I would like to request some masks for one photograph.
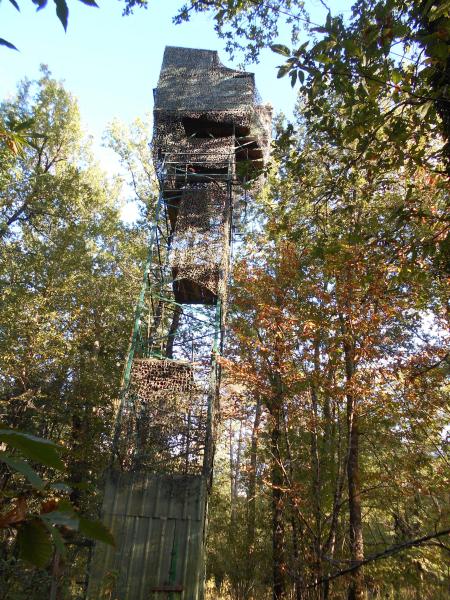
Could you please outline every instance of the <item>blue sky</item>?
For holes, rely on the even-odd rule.
[[[149,10],[137,10],[133,16],[121,17],[123,4],[113,0],[98,0],[99,9],[90,8],[76,0],[68,0],[70,12],[68,30],[66,34],[55,15],[53,2],[49,2],[47,8],[36,13],[31,0],[22,0],[20,15],[7,0],[0,1],[0,35],[16,45],[21,52],[15,52],[0,46],[0,100],[15,93],[16,83],[25,76],[32,78],[38,76],[40,63],[47,64],[55,77],[64,80],[66,87],[78,99],[84,128],[94,137],[94,150],[103,167],[112,172],[118,167],[101,145],[101,138],[107,124],[115,118],[127,122],[151,112],[153,107],[152,88],[156,86],[165,45],[175,45],[219,50],[222,61],[228,66],[233,66],[223,49],[224,43],[214,32],[212,19],[207,15],[195,15],[189,23],[177,26],[172,24],[172,18],[182,0],[152,0]],[[281,111],[290,116],[295,103],[296,91],[292,90],[288,79],[276,80],[276,67],[283,58],[269,51],[264,51],[259,64],[247,68],[255,72],[257,85],[264,101],[272,104],[276,112]],[[322,21],[324,12],[319,0],[309,0],[313,20]],[[350,9],[350,0],[335,0],[330,4],[336,9]],[[279,41],[289,45],[289,32],[283,30]]]
[[[44,10],[36,12],[30,0],[25,0],[20,15],[7,0],[0,3],[0,36],[14,43],[21,51],[17,53],[0,47],[0,97],[13,93],[17,81],[25,76],[32,77],[37,75],[40,63],[47,64],[56,78],[65,80],[67,86],[79,100],[83,118],[93,133],[114,117],[128,121],[153,109],[152,89],[156,85],[165,45],[175,45],[219,50],[223,62],[232,67],[223,49],[223,42],[215,34],[212,21],[207,15],[196,15],[189,23],[177,26],[172,24],[172,18],[181,2],[177,0],[154,0],[149,10],[138,10],[130,17],[121,17],[122,4],[114,0],[98,0],[101,9],[90,8],[75,0],[69,0],[70,15],[68,30],[66,34],[56,17],[52,3]],[[256,72],[257,83],[264,100],[272,103],[278,110],[291,111],[296,98],[287,81],[276,81],[276,68],[282,58],[269,51],[264,53],[262,63],[248,68]]]

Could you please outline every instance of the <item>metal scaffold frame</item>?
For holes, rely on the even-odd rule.
[[[133,391],[133,366],[139,361],[158,361],[161,366],[171,362],[174,370],[189,367],[198,383],[191,386],[198,392],[201,386],[206,397],[205,416],[205,439],[201,454],[193,465],[186,457],[184,473],[199,472],[210,479],[212,466],[214,407],[217,403],[217,399],[220,367],[217,361],[223,346],[225,297],[226,283],[222,285],[223,291],[211,300],[211,305],[178,303],[175,288],[177,281],[173,276],[173,267],[171,263],[171,252],[175,228],[172,224],[177,220],[172,213],[179,210],[179,205],[173,201],[181,199],[183,192],[201,189],[191,186],[205,185],[205,174],[188,172],[183,156],[179,154],[176,162],[163,160],[157,172],[160,190],[156,204],[154,222],[150,235],[148,256],[144,268],[144,275],[136,308],[132,335],[123,375],[121,399],[116,422],[113,450],[114,457],[122,463],[122,467],[130,469],[142,468],[142,458],[139,454],[139,444],[127,436],[124,425],[127,413],[135,415],[137,398]],[[226,211],[229,215],[225,224],[224,240],[229,247],[231,236],[231,211],[233,191],[233,162],[231,154],[226,160],[226,172],[212,172],[207,175],[207,185],[219,185],[226,194]],[[229,252],[224,250],[223,277],[228,278]],[[176,174],[178,190],[175,196],[171,187],[174,172]],[[124,444],[127,450],[126,465],[121,448]],[[145,467],[155,471],[159,470],[157,463]],[[134,447],[135,457],[130,460],[129,451]],[[168,470],[167,458],[164,464],[164,473]],[[179,464],[176,470],[180,472]]]

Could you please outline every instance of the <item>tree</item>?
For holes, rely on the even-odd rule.
[[[282,540],[282,554],[274,542],[274,597],[282,597],[294,588],[298,597],[342,597],[346,586],[339,570],[349,576],[348,597],[361,599],[369,589],[375,594],[392,589],[430,589],[430,598],[443,594],[442,546],[415,548],[415,541],[434,530],[447,531],[449,518],[442,509],[446,495],[442,469],[445,462],[442,434],[446,423],[445,377],[448,360],[445,296],[441,267],[446,236],[446,177],[434,174],[412,165],[400,171],[390,170],[391,158],[385,154],[349,168],[354,149],[336,148],[332,135],[318,131],[308,115],[299,119],[297,136],[281,126],[273,156],[276,165],[260,202],[262,233],[256,239],[253,231],[234,274],[232,329],[228,361],[229,377],[242,387],[247,402],[260,398],[263,405],[258,455],[259,474],[257,487],[266,523],[272,511],[274,536]],[[244,456],[251,456],[251,420],[245,427]],[[380,568],[376,555],[394,556]],[[394,558],[397,547],[404,548],[403,561]],[[271,510],[267,498],[268,490],[275,500]],[[435,324],[429,332],[428,318]],[[273,477],[273,467],[282,478]]]
[[[145,251],[145,228],[125,227],[120,218],[120,189],[117,183],[110,184],[92,162],[88,148],[82,138],[76,102],[45,68],[38,82],[26,81],[19,86],[17,98],[1,106],[2,118],[14,118],[18,123],[31,118],[38,137],[19,154],[8,153],[1,165],[0,219],[1,223],[0,254],[0,274],[2,302],[0,400],[2,408],[2,425],[56,442],[65,448],[63,456],[70,504],[87,515],[97,515],[100,477],[110,459],[112,430],[123,362],[126,351],[136,292],[140,283],[140,267]],[[2,533],[3,589],[36,597],[46,596],[49,583],[42,571],[30,570],[15,559],[14,541],[17,535],[13,527]],[[30,511],[35,513],[41,501],[59,503],[61,493],[54,491],[44,497],[40,491],[35,492],[6,466],[1,467],[1,511],[6,514],[13,509],[13,498],[31,495]],[[68,558],[64,585],[75,590],[85,567],[87,547],[81,537],[67,533],[70,553]],[[58,480],[46,467],[36,465],[38,475],[47,479],[50,486]],[[60,563],[58,578],[64,572]]]
[[[243,50],[248,60],[257,60],[262,48],[269,47],[287,59],[278,72],[279,77],[289,74],[292,84],[300,83],[300,90],[306,101],[304,108],[316,117],[317,127],[324,131],[333,131],[336,143],[346,146],[357,143],[361,160],[380,149],[375,145],[380,131],[388,134],[383,141],[396,148],[398,166],[409,160],[421,163],[434,160],[437,151],[444,156],[448,175],[450,166],[450,100],[448,96],[449,69],[450,11],[446,0],[404,2],[400,0],[388,1],[362,0],[353,4],[351,16],[346,21],[342,15],[332,16],[330,8],[324,23],[313,23],[307,13],[308,3],[280,0],[270,3],[253,0],[234,0],[230,2],[203,0],[191,0],[177,13],[177,23],[188,20],[192,12],[212,11],[218,34],[225,39],[229,51]],[[306,30],[308,41],[292,48],[277,42],[279,23],[284,20],[290,25],[293,45],[297,42],[301,25]],[[332,88],[337,109],[343,117],[340,128],[335,128],[333,121],[328,119],[327,95]],[[406,141],[412,141],[406,153],[403,148]],[[439,141],[439,131],[444,143]]]

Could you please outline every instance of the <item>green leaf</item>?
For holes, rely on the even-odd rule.
[[[60,482],[55,482],[57,483],[50,483],[48,487],[53,490],[58,491],[70,493],[72,492],[72,487],[64,483]]]
[[[58,446],[54,443],[48,440],[15,430],[4,429],[0,429],[0,441],[4,442],[8,445],[20,451],[26,457],[34,461],[59,470],[63,469],[64,465],[57,453]]]
[[[80,533],[91,539],[105,543],[109,545],[115,546],[115,541],[114,537],[108,528],[100,521],[94,521],[80,516],[79,523],[79,529]]]
[[[326,258],[325,257],[325,249],[323,245],[321,244],[317,244],[316,246],[312,248],[312,252],[311,253],[312,257],[322,259]]]
[[[72,516],[76,516],[78,519],[78,514],[75,509],[73,505],[69,499],[63,499],[58,502],[58,511],[70,514]]]
[[[277,75],[277,78],[281,78],[285,76],[291,69],[292,68],[291,65],[283,65],[279,67]]]
[[[79,0],[83,3],[89,6],[96,7],[98,8],[98,4],[93,0]]]
[[[28,480],[35,488],[39,489],[43,489],[45,485],[44,482],[29,464],[21,459],[16,457],[12,457],[4,452],[0,452],[0,460],[7,464],[10,468],[16,471],[25,476]]]
[[[44,568],[50,560],[52,555],[52,546],[50,534],[43,522],[39,519],[34,519],[23,524],[19,528],[16,542],[19,550],[19,556],[39,568]]]
[[[369,88],[367,84],[367,80],[364,78],[362,78],[361,81],[359,88],[363,90],[366,94],[366,95],[370,96],[370,92]]]
[[[285,56],[290,57],[291,53],[290,49],[286,46],[281,44],[270,45],[271,50],[276,53]]]
[[[31,118],[18,123],[14,125],[14,131],[19,132],[29,129],[30,127],[34,125],[35,121],[35,120]]]
[[[357,56],[361,54],[361,53],[360,49],[356,43],[353,39],[345,39],[343,42],[343,46],[349,56]]]
[[[402,73],[397,69],[392,69],[391,74],[391,79],[394,84],[399,84],[402,79]]]
[[[294,56],[297,57],[299,57],[303,55],[305,53],[306,49],[309,44],[309,41],[308,41],[299,46],[299,48],[294,52]]]
[[[445,0],[436,5],[432,6],[430,10],[429,17],[429,21],[432,22],[442,17],[450,17],[450,0]]]
[[[15,7],[18,12],[20,12],[20,8],[16,0],[9,0],[11,4]]]
[[[0,46],[5,46],[13,50],[14,50],[18,51],[17,47],[13,45],[13,44],[2,38],[0,38]]]
[[[63,26],[65,31],[67,30],[69,12],[66,0],[54,0],[56,5],[56,13],[59,19]]]
[[[448,56],[449,50],[448,44],[445,42],[440,42],[428,46],[427,51],[430,56],[439,60],[446,60]]]
[[[297,72],[298,71],[294,70],[290,73],[291,83],[291,85],[292,89],[295,85],[297,80]]]
[[[76,513],[72,512],[72,513],[61,510],[56,510],[41,515],[42,520],[52,524],[66,527],[71,529],[78,530],[79,528],[79,519]]]
[[[421,119],[424,119],[427,115],[429,111],[433,106],[433,101],[428,101],[423,104],[420,107],[417,112]]]
[[[329,64],[333,62],[331,58],[327,55],[322,53],[315,56],[315,60],[323,64]]]

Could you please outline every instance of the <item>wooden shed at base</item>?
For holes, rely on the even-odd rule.
[[[107,481],[103,505],[103,521],[112,531],[116,540],[116,547],[96,544],[91,564],[87,600],[103,600],[108,597],[117,600],[202,600],[204,584],[204,525],[206,501],[206,479],[199,475],[158,475],[141,472],[123,473],[111,472]]]

